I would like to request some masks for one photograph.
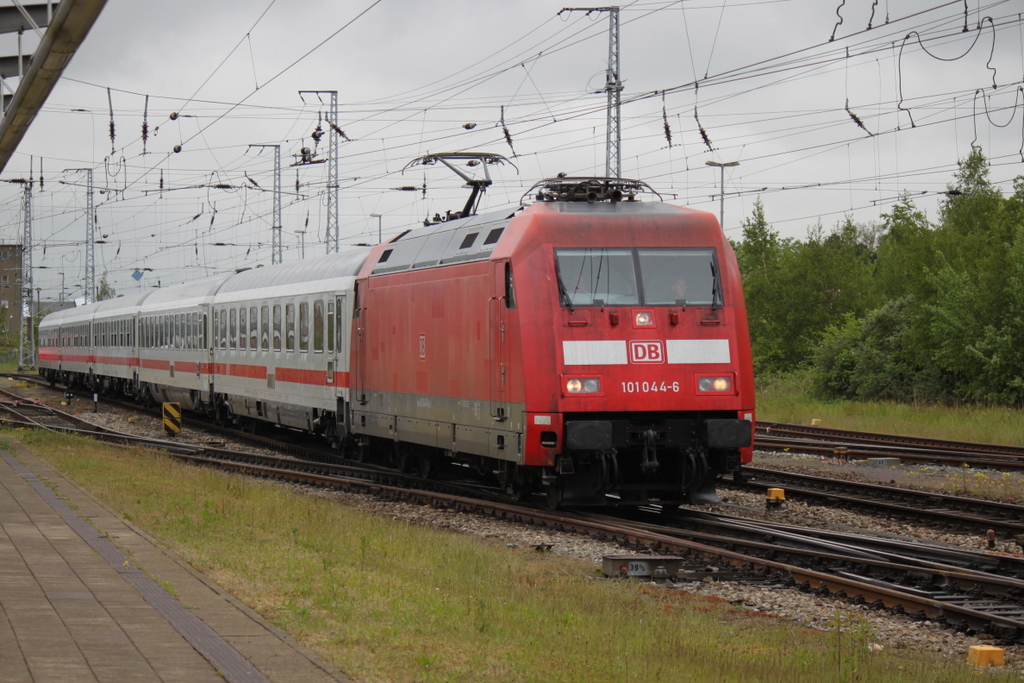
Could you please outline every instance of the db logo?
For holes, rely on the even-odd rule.
[[[665,345],[663,341],[657,340],[655,341],[629,341],[629,358],[631,363],[666,363]]]

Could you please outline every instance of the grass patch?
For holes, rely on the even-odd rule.
[[[591,564],[489,544],[473,538],[371,515],[328,498],[302,494],[284,486],[176,463],[169,458],[139,450],[114,449],[87,440],[39,432],[18,432],[18,438],[91,493],[169,546],[172,550],[325,659],[361,681],[632,681],[673,680],[729,682],[774,681],[974,681],[976,674],[960,664],[900,652],[869,654],[870,630],[865,624],[844,632],[822,633],[775,620],[746,618],[744,608],[652,585],[597,579]],[[1008,674],[998,673],[988,680],[1011,680]]]
[[[828,401],[812,397],[805,376],[795,373],[759,381],[757,388],[757,417],[764,421],[810,424],[813,419],[820,419],[822,426],[835,428],[918,436],[932,438],[1024,446],[1024,431],[1020,426],[1020,410],[1000,407],[975,407],[896,403],[892,402]]]

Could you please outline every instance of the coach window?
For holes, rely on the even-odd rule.
[[[299,319],[298,324],[299,346],[300,352],[308,352],[309,348],[309,314],[307,301],[299,303]]]
[[[294,304],[287,304],[285,307],[285,347],[287,351],[295,351],[295,308]]]
[[[316,300],[313,304],[313,348],[314,352],[321,353],[324,349],[324,306],[322,300]]]
[[[248,331],[246,316],[247,310],[245,306],[238,308],[238,316],[239,332],[238,345],[239,349],[244,350],[247,348]]]
[[[249,319],[250,317],[249,328],[250,341],[249,345],[252,350],[258,350],[258,310],[255,306],[249,308]]]
[[[163,333],[161,348],[171,348],[172,342],[172,337],[171,316],[167,315],[163,315],[163,328],[162,335]]]
[[[220,311],[219,344],[221,349],[227,349],[228,329],[228,318],[226,310],[222,308]]]
[[[333,353],[335,346],[335,321],[336,317],[335,312],[335,305],[333,301],[328,301],[327,306],[327,319],[326,323],[327,339],[327,349],[328,353]]]
[[[236,309],[232,308],[229,312],[229,329],[228,344],[229,348],[234,349],[236,348],[237,331],[237,314]]]
[[[270,350],[270,310],[269,306],[261,306],[261,349],[265,351]]]
[[[281,351],[281,304],[276,302],[273,306],[273,351]]]

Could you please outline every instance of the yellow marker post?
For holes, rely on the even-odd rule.
[[[984,645],[978,645],[976,646],[970,646],[968,656],[968,663],[973,666],[977,667],[1000,666],[1004,666],[1004,649],[999,647]]]
[[[176,436],[180,434],[182,429],[181,408],[181,403],[162,403],[163,424],[164,432],[169,436]]]

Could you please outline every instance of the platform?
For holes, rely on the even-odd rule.
[[[18,444],[12,453],[0,449],[0,681],[6,683],[149,682],[208,682],[332,683],[349,680],[314,656],[299,649],[288,637],[156,544]],[[173,586],[174,597],[161,587]]]

